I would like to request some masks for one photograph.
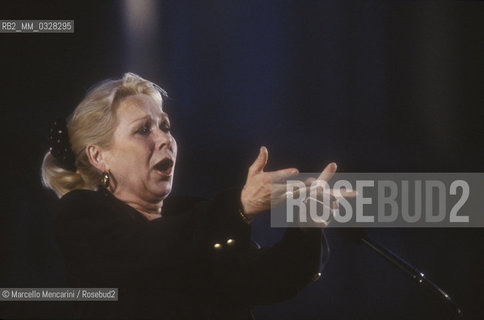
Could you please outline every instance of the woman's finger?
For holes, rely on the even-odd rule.
[[[317,180],[322,180],[326,182],[330,180],[333,176],[337,170],[337,166],[336,163],[332,162],[326,166],[320,175]]]
[[[294,168],[289,168],[287,169],[283,169],[271,172],[268,172],[269,175],[271,179],[271,183],[273,184],[281,182],[290,177],[293,176],[297,175],[299,173],[298,169]]]
[[[300,180],[294,181],[289,181],[281,183],[271,183],[271,196],[276,199],[277,198],[281,198],[285,199],[289,197],[294,198],[299,198],[300,193],[303,192],[303,195],[306,199],[307,195],[309,195],[312,182],[316,179],[313,178],[308,178],[302,184]]]
[[[266,147],[262,146],[260,149],[257,159],[254,162],[249,168],[249,175],[253,175],[257,173],[262,172],[267,163],[268,159],[268,151]]]
[[[330,189],[330,193],[334,195],[337,198],[354,198],[358,195],[357,191],[350,189]]]
[[[289,195],[293,198],[299,198],[299,195],[302,191],[305,198],[309,193],[309,188],[311,188],[307,186],[301,187],[297,184],[292,184],[294,185],[288,188],[288,184],[273,184],[271,187],[271,191],[272,197],[288,197]],[[293,187],[295,186],[296,188]]]
[[[324,190],[321,185],[314,185],[310,187],[310,192],[313,190],[318,190],[318,193],[323,192],[329,193],[331,195],[337,198],[353,198],[357,196],[358,195],[357,191],[350,189],[342,189],[344,188],[336,189],[328,189],[324,188]]]

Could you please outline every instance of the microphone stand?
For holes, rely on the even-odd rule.
[[[450,309],[454,311],[455,314],[453,319],[462,319],[463,313],[459,307],[455,303],[450,296],[437,285],[426,277],[424,274],[400,257],[369,237],[364,231],[360,231],[361,238],[359,240],[381,256],[404,272],[420,285],[428,288],[435,294],[441,298]]]

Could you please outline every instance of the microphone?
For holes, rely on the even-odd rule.
[[[417,282],[419,286],[423,286],[427,288],[444,301],[448,308],[454,312],[454,319],[462,319],[463,315],[462,311],[455,303],[449,295],[436,284],[429,279],[420,271],[402,258],[368,236],[364,228],[337,228],[340,235],[351,242],[358,244],[363,243],[409,276],[413,280]]]

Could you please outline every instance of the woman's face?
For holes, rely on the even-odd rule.
[[[163,112],[161,107],[152,97],[142,94],[130,96],[122,100],[116,112],[118,124],[114,132],[112,144],[102,155],[107,168],[110,172],[113,180],[111,184],[114,194],[126,199],[146,201],[152,203],[158,202],[167,197],[171,190],[177,152],[177,145],[170,132],[170,124],[167,114]]]

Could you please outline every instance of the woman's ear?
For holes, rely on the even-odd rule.
[[[107,165],[103,157],[103,153],[99,146],[95,145],[88,145],[85,150],[86,150],[86,154],[90,163],[93,166],[100,171],[103,172],[107,170]]]

